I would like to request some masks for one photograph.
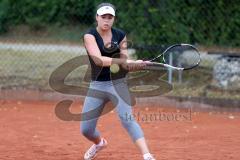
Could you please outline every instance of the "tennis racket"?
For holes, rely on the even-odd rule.
[[[198,49],[193,46],[194,45],[186,44],[176,44],[167,48],[164,52],[160,54],[156,57],[150,60],[144,68],[144,70],[162,70],[163,68],[167,68],[175,70],[187,70],[192,69],[198,66],[199,65],[201,60],[200,55]]]

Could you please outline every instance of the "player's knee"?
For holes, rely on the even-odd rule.
[[[94,131],[90,128],[85,127],[81,127],[81,133],[86,137],[91,137],[93,135]]]

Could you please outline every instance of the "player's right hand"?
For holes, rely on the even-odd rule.
[[[133,71],[140,70],[144,68],[148,62],[147,61],[139,60],[132,60],[128,59],[124,65],[126,67],[123,67],[128,69],[126,70]]]

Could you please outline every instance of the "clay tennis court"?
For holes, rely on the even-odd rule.
[[[240,116],[239,112],[232,112],[212,110],[204,111],[184,109],[180,109],[173,106],[155,106],[149,105],[141,106],[137,105],[134,109],[134,113],[139,113],[138,121],[144,130],[146,138],[152,152],[158,160],[198,160],[202,159],[209,160],[238,160],[240,157],[239,149],[240,151]],[[79,121],[61,121],[55,114],[54,110],[57,102],[16,101],[11,101],[1,100],[0,107],[0,159],[5,160],[81,160],[84,153],[91,143],[80,134]],[[111,112],[101,117],[98,124],[98,128],[109,143],[108,148],[99,153],[96,160],[121,160],[125,159],[140,160],[142,158],[137,149],[131,141],[127,133],[122,127],[116,113]],[[152,113],[160,113],[163,115],[183,115],[177,119],[164,117],[158,120],[149,118]],[[75,102],[71,108],[71,112],[77,113],[81,112],[82,102]]]

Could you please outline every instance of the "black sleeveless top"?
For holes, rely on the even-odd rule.
[[[98,47],[100,50],[102,56],[104,56],[112,58],[119,58],[120,56],[120,51],[119,46],[120,42],[124,39],[125,35],[126,35],[125,32],[119,29],[113,28],[111,29],[112,33],[111,45],[110,47],[110,42],[107,48],[104,45],[103,39],[97,31],[96,28],[93,28],[89,30],[84,34],[90,34],[94,36],[96,40]],[[90,56],[88,56],[90,61],[91,67],[91,79],[95,81],[110,81],[111,79],[110,67],[105,67],[97,66],[94,62]],[[119,74],[119,76],[115,76],[114,75],[115,79],[121,78],[124,78],[126,74]]]

